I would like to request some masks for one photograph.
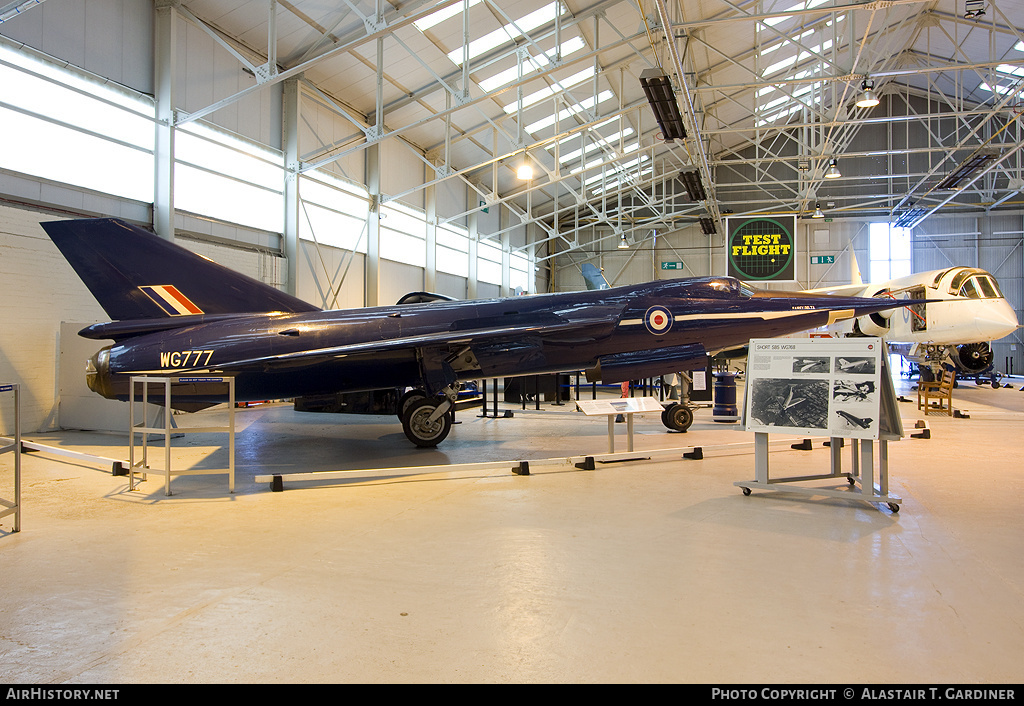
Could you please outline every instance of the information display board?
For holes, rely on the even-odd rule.
[[[889,440],[902,438],[903,432],[888,363],[888,351],[883,341],[875,336],[838,339],[752,339],[749,346],[744,411],[745,430],[757,432],[785,432],[829,437]]]

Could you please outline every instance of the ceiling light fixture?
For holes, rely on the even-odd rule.
[[[620,242],[618,246],[619,249],[628,249],[629,245],[626,239],[625,233],[620,236]]]
[[[841,174],[837,166],[836,160],[834,159],[830,159],[828,168],[823,176],[827,179],[834,179],[839,178]]]
[[[526,154],[524,153],[522,161],[518,167],[516,172],[517,176],[520,180],[527,181],[531,180],[533,177],[533,168],[529,163]]]
[[[695,171],[682,172],[679,174],[688,193],[689,197],[692,201],[704,201],[707,197],[700,175],[699,171]]]
[[[990,149],[977,152],[969,157],[940,182],[935,188],[939,190],[955,189],[960,188],[960,184],[966,180],[977,171],[988,164],[992,160],[999,156],[999,151]]]
[[[874,91],[874,82],[870,79],[864,79],[861,84],[862,92],[860,98],[856,101],[856,106],[862,108],[870,108],[878,105],[880,101],[877,95]]]
[[[814,213],[812,217],[815,218],[824,218],[824,214],[820,207],[820,206],[821,205],[816,203],[816,208]]]
[[[682,122],[681,116],[670,80],[660,69],[645,69],[640,76],[641,85],[654,113],[656,119],[665,141],[669,142],[679,139],[685,139],[687,134]]]
[[[896,218],[890,222],[893,228],[909,228],[918,222],[925,213],[925,208],[913,208],[894,214]]]

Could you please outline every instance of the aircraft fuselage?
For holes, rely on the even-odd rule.
[[[605,290],[472,301],[449,301],[349,310],[280,314],[244,314],[174,321],[177,326],[125,338],[94,357],[90,387],[107,397],[126,399],[129,375],[235,374],[237,400],[268,399],[423,385],[425,350],[449,366],[459,380],[601,368],[606,382],[704,366],[704,353],[743,345],[752,337],[770,337],[824,325],[864,305],[864,299],[757,293],[729,278],[713,277],[688,280],[667,280]],[[118,322],[87,328],[82,334],[99,339],[132,326],[131,322]],[[184,389],[185,396],[195,400],[205,395]]]

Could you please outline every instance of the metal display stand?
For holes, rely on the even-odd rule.
[[[633,435],[633,414],[641,412],[662,412],[665,407],[654,397],[632,397],[603,400],[577,401],[577,405],[586,416],[598,416],[605,415],[608,419],[609,454],[615,453],[615,418],[619,415],[624,415],[626,419],[627,431],[627,451],[632,453],[634,448]]]
[[[744,426],[755,435],[755,480],[734,482],[748,496],[752,489],[779,490],[875,503],[886,503],[893,512],[898,512],[902,499],[888,493],[888,442],[902,438],[903,430],[888,364],[888,349],[880,338],[863,337],[843,339],[751,339],[749,348],[747,384],[744,409]],[[831,468],[828,474],[771,478],[769,470],[768,434],[783,430],[830,438]],[[823,480],[833,480],[844,477],[859,490],[835,489],[778,485]],[[851,440],[852,468],[850,473],[842,472],[841,449],[847,439]],[[878,447],[877,483],[873,449],[877,441]]]
[[[129,408],[129,433],[130,453],[129,490],[136,490],[136,469],[149,469],[147,434],[161,434],[164,439],[164,459],[165,495],[170,496],[170,475],[199,475],[226,474],[229,478],[229,492],[234,493],[235,475],[235,386],[233,377],[185,376],[160,377],[142,376],[132,376],[130,383]],[[228,389],[229,421],[227,426],[174,428],[174,434],[224,432],[228,434],[229,444],[229,466],[225,469],[183,470],[173,471],[171,467],[170,443],[172,432],[171,398],[173,384],[212,384],[226,384]],[[153,384],[163,385],[164,427],[147,427],[145,420],[136,424],[135,406],[137,384],[142,384],[141,403],[144,415],[148,397],[148,385]],[[141,458],[136,462],[136,434],[141,434]],[[145,470],[140,470],[141,480],[146,480],[147,476]]]
[[[16,383],[0,384],[0,392],[13,392],[14,398],[14,409],[15,431],[13,443],[0,448],[0,455],[10,452],[14,453],[14,501],[0,499],[0,517],[14,514],[13,532],[19,532],[21,521],[21,433],[20,410],[20,385]]]
[[[827,474],[787,477],[771,479],[769,471],[768,433],[756,432],[755,437],[755,481],[738,481],[733,484],[743,489],[744,495],[750,495],[752,488],[767,490],[778,490],[874,503],[886,503],[893,512],[899,512],[901,498],[888,493],[888,439],[879,439],[878,484],[875,483],[874,441],[870,439],[853,439],[851,445],[851,471],[847,473],[842,472],[841,453],[845,439],[837,437],[830,438],[831,472]],[[783,484],[844,478],[859,490],[848,490],[793,486],[782,488],[776,486]]]

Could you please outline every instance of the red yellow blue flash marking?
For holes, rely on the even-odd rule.
[[[139,286],[139,288],[167,314],[173,316],[200,314],[205,313],[176,288],[172,285]]]

